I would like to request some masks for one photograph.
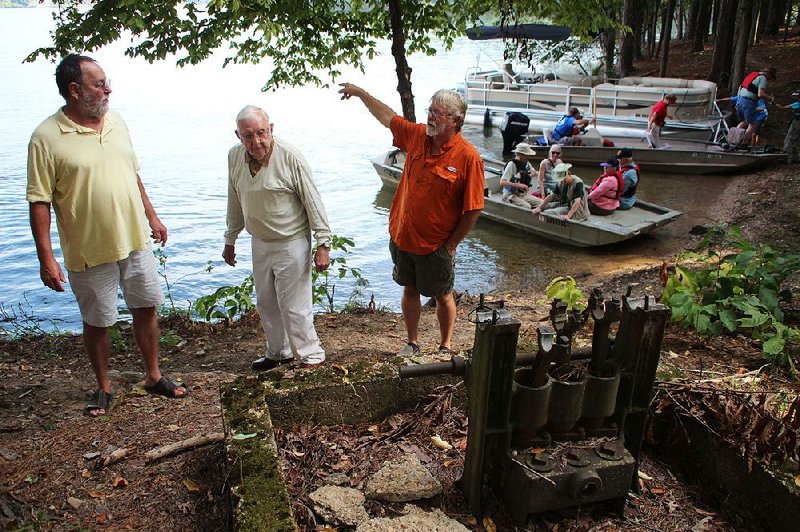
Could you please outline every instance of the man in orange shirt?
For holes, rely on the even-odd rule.
[[[410,356],[419,352],[418,328],[421,311],[420,295],[436,298],[440,336],[439,351],[449,351],[456,318],[456,306],[452,293],[454,281],[454,259],[457,246],[474,225],[483,208],[484,172],[483,161],[475,148],[464,139],[460,132],[466,112],[466,103],[457,92],[446,90],[437,91],[431,99],[426,124],[415,124],[399,116],[389,107],[355,85],[343,83],[340,92],[343,100],[355,96],[360,98],[369,111],[381,124],[390,129],[394,137],[393,144],[407,153],[406,162],[391,208],[389,221],[390,251],[394,265],[393,279],[404,288],[401,304],[408,335],[406,346],[399,352],[399,356]]]

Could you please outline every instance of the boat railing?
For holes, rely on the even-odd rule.
[[[497,100],[513,100],[514,106],[524,110],[541,110],[546,109],[556,112],[567,112],[570,107],[581,107],[586,116],[595,116],[634,117],[646,120],[649,115],[650,107],[664,95],[668,89],[652,87],[636,87],[624,85],[601,84],[590,87],[557,82],[533,83],[510,83],[501,79],[486,79],[487,72],[468,72],[465,82],[465,91],[469,105],[488,107],[505,107]],[[688,123],[719,122],[722,117],[714,99],[714,94],[694,95],[695,99],[683,102],[685,115],[680,120]]]

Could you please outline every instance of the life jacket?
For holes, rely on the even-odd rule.
[[[753,71],[746,76],[742,82],[739,88],[743,88],[754,94],[758,95],[758,87],[753,83],[757,77],[761,76],[763,74],[759,71]]]
[[[624,189],[624,179],[621,172],[618,170],[611,174],[602,174],[596,182],[591,186],[590,193],[597,189],[603,180],[608,178],[612,178],[616,180],[617,185],[615,190],[605,193],[603,197],[613,200],[618,200],[622,197]]]
[[[572,136],[573,132],[573,126],[575,119],[572,115],[564,115],[557,123],[552,131],[551,135],[554,140],[558,140],[564,137]]]
[[[516,159],[511,160],[515,164],[516,170],[515,175],[511,177],[510,181],[514,183],[521,183],[525,185],[530,187],[532,180],[531,173],[527,169],[528,161],[520,161]]]
[[[634,196],[639,183],[641,179],[640,169],[638,164],[634,164],[633,166],[627,166],[623,169],[619,169],[618,173],[622,176],[624,172],[631,168],[635,170],[637,178],[636,183],[626,191],[624,191],[621,197],[629,198]],[[624,183],[624,177],[623,180]]]

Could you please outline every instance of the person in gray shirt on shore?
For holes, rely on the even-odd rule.
[[[267,340],[266,353],[251,364],[254,370],[269,370],[298,357],[304,366],[315,366],[324,362],[325,356],[314,327],[311,286],[311,232],[316,240],[314,264],[317,271],[325,271],[329,266],[330,230],[325,209],[313,178],[310,166],[297,148],[273,135],[273,125],[265,111],[255,106],[246,106],[236,117],[236,136],[241,141],[228,152],[228,180],[227,228],[222,256],[227,264],[235,266],[235,241],[243,228],[252,235],[253,276],[257,299],[257,307]]]

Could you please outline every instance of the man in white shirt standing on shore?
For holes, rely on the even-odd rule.
[[[310,166],[297,148],[272,135],[273,127],[265,111],[255,106],[247,106],[238,113],[236,134],[241,142],[230,150],[228,156],[229,179],[228,184],[227,228],[222,256],[227,264],[235,266],[235,241],[243,228],[252,235],[253,275],[258,309],[267,341],[266,353],[251,364],[256,371],[269,370],[293,360],[295,354],[304,366],[316,366],[325,361],[325,355],[314,327],[311,288],[311,232],[315,239],[314,266],[318,272],[328,269],[331,235],[325,209],[313,179]]]

